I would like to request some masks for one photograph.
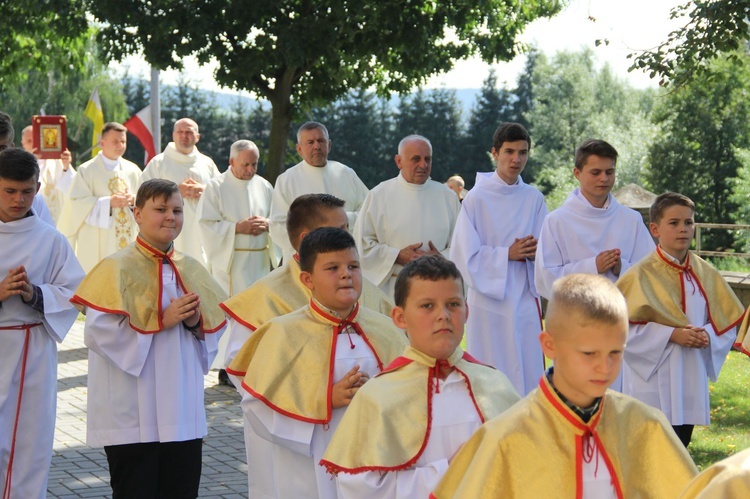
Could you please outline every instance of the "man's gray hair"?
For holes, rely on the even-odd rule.
[[[321,123],[313,121],[309,121],[300,126],[297,132],[297,144],[301,144],[301,135],[303,131],[313,130],[318,129],[322,131],[326,139],[326,140],[330,140],[328,131],[326,127]]]
[[[233,143],[230,148],[230,158],[236,159],[238,155],[241,151],[249,150],[253,150],[259,152],[257,145],[253,142],[249,140],[241,139]]]
[[[398,148],[398,152],[399,156],[402,155],[403,147],[409,142],[418,140],[426,142],[429,147],[432,153],[432,146],[430,141],[425,137],[417,134],[413,134],[405,137],[399,142]]]

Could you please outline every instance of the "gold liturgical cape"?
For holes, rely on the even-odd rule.
[[[464,444],[431,497],[440,498],[539,498],[546,497],[581,498],[583,493],[582,464],[584,439],[589,435],[593,438],[607,465],[618,498],[675,498],[697,473],[697,469],[662,413],[630,397],[608,390],[597,411],[586,424],[560,399],[544,375],[539,387],[514,406],[483,426]]]
[[[221,304],[222,309],[230,316],[243,325],[253,331],[272,318],[287,314],[307,305],[310,301],[312,293],[300,280],[301,270],[296,253],[293,258],[267,275],[258,280],[249,288],[233,296]],[[362,278],[362,292],[359,302],[362,306],[390,317],[393,304],[383,292],[372,283]]]
[[[195,292],[200,296],[200,322],[204,333],[212,333],[222,328],[227,321],[218,304],[227,296],[201,263],[172,249],[166,254],[155,248],[138,236],[135,242],[99,262],[84,279],[71,301],[80,310],[89,307],[108,313],[127,316],[131,327],[139,333],[148,334],[156,333],[162,330],[162,266],[171,264],[175,271],[178,284],[184,293]]]
[[[368,471],[397,471],[410,468],[421,456],[428,442],[432,418],[432,400],[437,381],[436,359],[408,346],[403,355],[388,366],[385,371],[363,386],[352,401],[327,448],[320,464],[326,467],[330,473],[360,473]],[[472,400],[482,422],[493,418],[513,405],[520,399],[509,380],[496,369],[481,364],[458,347],[447,361],[465,380]]]
[[[404,349],[407,342],[404,333],[394,326],[390,318],[357,305],[351,315],[344,320],[331,316],[311,301],[309,305],[293,312],[270,320],[257,329],[241,349],[226,371],[241,378],[243,388],[274,410],[286,416],[302,421],[317,424],[324,424],[330,421],[332,412],[331,391],[334,383],[333,372],[337,341],[346,341],[338,332],[348,323],[359,333],[375,355],[380,369],[394,360]]]
[[[679,499],[722,499],[745,498],[750,497],[750,449],[747,449],[710,466],[693,480],[682,494]]]
[[[739,324],[743,317],[744,309],[741,303],[724,279],[712,266],[696,255],[689,252],[684,265],[679,265],[668,259],[663,253],[661,249],[657,247],[656,251],[645,257],[625,273],[616,283],[621,292],[626,296],[630,323],[640,323],[653,322],[672,327],[683,327],[689,323],[684,311],[685,303],[685,291],[681,274],[685,274],[686,280],[694,282],[706,301],[708,319],[718,336]]]

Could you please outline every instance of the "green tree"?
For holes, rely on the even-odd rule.
[[[274,2],[255,2],[252,6],[240,0],[197,0],[190,2],[171,0],[122,0],[114,3],[85,0],[90,11],[102,24],[100,36],[110,58],[119,59],[142,49],[147,61],[160,68],[179,67],[182,56],[195,55],[201,63],[214,58],[220,62],[215,77],[220,84],[254,92],[272,102],[272,122],[269,143],[269,176],[273,180],[282,169],[290,126],[296,111],[307,104],[332,101],[354,88],[375,88],[384,95],[389,91],[406,92],[436,73],[450,69],[456,60],[479,54],[487,62],[512,59],[516,52],[516,37],[528,23],[541,16],[549,16],[559,11],[563,3],[559,0],[484,0],[480,2],[419,0],[405,2],[401,0],[330,0],[314,2],[309,0],[281,0]]]
[[[696,217],[699,221],[715,223],[731,223],[739,201],[744,205],[748,200],[731,199],[729,195],[734,181],[743,165],[743,156],[738,156],[737,151],[750,148],[750,103],[747,97],[750,92],[750,68],[747,64],[748,56],[742,53],[716,59],[710,69],[714,77],[703,82],[694,81],[666,95],[655,108],[655,121],[660,127],[660,134],[650,150],[650,163],[655,166],[649,176],[654,192],[662,192],[668,190],[680,192],[690,197],[696,204]],[[713,239],[713,245],[727,248],[732,242],[731,234],[717,232]],[[741,57],[745,63],[738,67],[733,61]]]
[[[500,123],[506,121],[516,121],[514,109],[514,95],[505,88],[497,88],[497,77],[495,71],[491,70],[484,82],[469,117],[466,133],[462,143],[462,160],[464,172],[491,171],[495,168],[490,152],[494,133]],[[464,178],[468,188],[474,185],[475,174]]]
[[[741,64],[747,63],[745,59],[738,56],[736,51],[745,46],[750,39],[750,31],[747,23],[750,16],[750,0],[694,0],[673,8],[670,18],[686,18],[684,25],[670,33],[665,41],[653,49],[628,55],[635,60],[630,70],[642,70],[648,72],[652,78],[661,77],[660,84],[666,86],[671,82],[679,86],[683,85],[694,79],[712,75],[713,62],[727,53],[734,63]]]

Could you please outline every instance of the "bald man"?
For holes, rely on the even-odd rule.
[[[188,118],[182,118],[173,125],[173,141],[168,144],[163,152],[152,159],[144,170],[141,182],[154,178],[162,178],[170,180],[178,184],[184,203],[184,222],[182,232],[174,241],[175,249],[191,256],[210,268],[205,257],[201,242],[199,221],[197,213],[198,203],[207,183],[214,177],[218,177],[220,173],[213,160],[200,152],[196,146],[200,138],[199,128],[196,122]]]

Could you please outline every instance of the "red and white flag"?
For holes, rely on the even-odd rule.
[[[123,125],[127,128],[129,133],[133,134],[139,141],[146,152],[145,165],[156,155],[151,122],[151,112],[150,105],[148,105],[126,121]]]

